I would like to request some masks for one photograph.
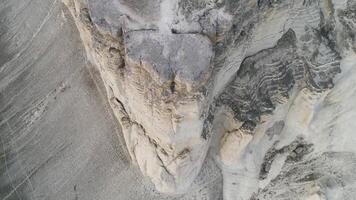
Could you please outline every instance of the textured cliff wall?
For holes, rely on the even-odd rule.
[[[355,1],[349,1],[183,1],[131,1],[110,0],[103,2],[67,2],[77,23],[91,61],[98,67],[107,88],[107,93],[115,114],[122,125],[126,143],[132,159],[137,163],[141,171],[150,178],[160,192],[179,193],[185,192],[197,175],[211,145],[224,174],[224,198],[229,199],[265,198],[270,199],[285,198],[289,199],[326,198],[328,191],[339,187],[343,180],[329,173],[339,167],[337,160],[344,156],[350,163],[343,167],[355,167],[353,151],[335,147],[327,142],[336,136],[329,135],[335,131],[347,137],[348,131],[336,130],[329,124],[318,125],[326,118],[335,118],[336,113],[321,114],[331,109],[328,103],[338,91],[334,78],[338,75],[338,83],[346,81],[344,77],[348,67],[354,65],[355,41]],[[349,176],[354,172],[345,169],[339,176]],[[329,163],[330,172],[323,170],[324,162]],[[350,195],[348,190],[338,195]],[[283,185],[294,182],[296,186]],[[344,100],[340,97],[338,105]],[[336,184],[328,185],[330,181]]]
[[[123,173],[116,171],[110,174],[117,182],[110,184],[113,179],[102,179],[106,193],[96,198],[103,199],[115,198],[112,192],[116,188],[121,199],[182,199],[307,199],[311,200],[332,199],[353,199],[356,191],[356,138],[354,133],[356,106],[354,85],[356,80],[356,0],[306,0],[302,1],[258,0],[217,0],[213,1],[195,0],[102,0],[64,0],[63,21],[53,21],[60,25],[75,23],[70,29],[74,32],[59,38],[80,38],[83,45],[67,46],[75,52],[85,52],[91,74],[107,105],[106,114],[112,112],[114,117],[109,120],[112,124],[117,119],[122,132],[117,132],[118,137],[104,138],[111,142],[120,140],[122,149],[110,149],[109,154],[120,153],[130,158]],[[2,114],[5,136],[14,139],[12,127],[22,127],[9,121],[8,113],[19,113],[5,105],[16,106],[23,112],[26,108],[7,99],[18,99],[16,94],[10,94],[19,82],[12,81],[18,72],[10,62],[28,63],[17,59],[16,43],[11,38],[17,23],[10,24],[0,40],[8,49],[1,55],[2,69],[1,95]],[[19,193],[11,177],[15,174],[13,165],[4,163],[9,179],[3,173],[2,177],[10,188],[6,198]],[[12,3],[5,1],[0,7],[6,10]],[[6,15],[16,18],[22,9]],[[99,123],[98,127],[111,133],[107,126]],[[103,114],[99,108],[88,116]],[[137,190],[124,191],[131,183]],[[147,182],[139,184],[136,179],[148,178]],[[32,36],[43,32],[42,24]],[[22,124],[29,118],[16,117]],[[8,142],[2,138],[5,153]],[[73,55],[68,51],[58,49],[66,55]],[[95,199],[86,187],[89,199]],[[34,115],[41,119],[42,111]],[[59,35],[59,30],[48,28]],[[24,134],[25,130],[19,129],[18,134]],[[8,17],[4,17],[2,21],[6,24]],[[81,139],[86,133],[79,133]],[[57,61],[49,59],[49,64]],[[72,150],[67,156],[75,154]],[[29,184],[34,183],[27,177]],[[85,87],[78,83],[78,88]],[[79,119],[78,125],[84,123]],[[108,162],[115,166],[120,164]],[[31,177],[31,173],[24,174]]]

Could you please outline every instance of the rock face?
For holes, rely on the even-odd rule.
[[[355,1],[316,1],[216,1],[144,1],[108,0],[104,2],[90,1],[86,2],[68,1],[68,5],[75,19],[91,62],[98,67],[107,90],[107,95],[116,116],[121,123],[125,141],[131,157],[145,175],[149,177],[159,191],[166,193],[184,193],[198,174],[210,146],[215,147],[217,158],[221,163],[225,181],[241,178],[232,185],[224,184],[224,198],[229,199],[260,199],[293,198],[290,193],[268,195],[276,185],[295,180],[285,175],[299,166],[303,169],[303,162],[321,165],[321,158],[334,162],[335,154],[344,152],[326,148],[317,149],[312,138],[317,137],[312,128],[314,122],[329,95],[336,91],[334,77],[342,72],[341,61],[354,58],[355,39],[353,30],[355,19]],[[296,188],[304,195],[296,198],[320,198],[305,190],[314,190],[311,185]],[[319,176],[312,180],[317,192],[324,195],[327,186],[318,185]],[[231,170],[244,174],[239,177],[229,175]],[[301,178],[298,170],[294,176]],[[315,166],[312,170],[318,171],[320,167]],[[350,167],[356,164],[351,162]]]
[[[206,81],[209,74],[212,57],[211,45],[208,39],[198,35],[172,35],[168,36],[149,32],[129,32],[125,37],[125,70],[122,77],[126,79],[120,83],[121,88],[113,89],[113,94],[125,111],[125,116],[119,116],[129,119],[129,124],[124,131],[125,140],[131,156],[136,160],[142,172],[150,177],[159,190],[170,192],[179,192],[187,189],[197,175],[205,157],[209,144],[208,140],[201,137],[203,126],[203,121],[201,117],[206,111],[206,100],[201,90],[202,86]],[[205,48],[196,49],[197,45]]]
[[[84,47],[88,61],[93,65],[102,86],[99,90],[103,92],[113,114],[120,125],[124,142],[131,160],[160,193],[168,194],[167,198],[206,199],[322,199],[353,199],[356,194],[356,137],[353,133],[356,110],[355,92],[356,72],[356,0],[306,0],[302,1],[258,0],[103,0],[63,0],[73,19]],[[222,196],[215,187],[203,187],[198,195],[192,195],[192,187],[205,185],[211,176],[219,173],[213,162],[220,167],[223,180]],[[6,66],[2,73],[4,80],[12,77],[6,73]],[[9,57],[1,55],[1,61]],[[9,123],[2,120],[1,125]]]

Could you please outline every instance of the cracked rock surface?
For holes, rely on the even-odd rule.
[[[0,133],[0,199],[151,199],[300,200],[353,199],[356,195],[356,137],[354,133],[356,114],[356,0],[192,0],[3,0],[0,4]]]

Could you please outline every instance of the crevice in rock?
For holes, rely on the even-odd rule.
[[[86,24],[91,24],[89,25],[94,26],[93,22],[90,16],[89,9],[87,8],[82,8],[80,11],[80,17],[82,21]]]
[[[166,166],[163,161],[159,155],[157,151],[157,148],[156,150],[156,156],[159,161],[161,165],[160,166],[164,169],[166,173],[174,179],[175,179],[175,177],[169,170]]]

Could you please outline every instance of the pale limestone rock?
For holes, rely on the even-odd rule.
[[[123,48],[125,66],[119,64],[123,62],[120,57],[112,57],[110,52],[118,53],[120,47],[100,47],[97,54],[92,50],[97,44],[90,36],[84,41],[89,41],[87,48],[88,54],[99,67],[102,76],[107,87],[107,92],[115,114],[118,118],[122,125],[122,129],[127,147],[132,158],[138,165],[143,174],[149,177],[159,191],[169,193],[180,193],[186,191],[200,171],[208,149],[210,140],[201,137],[204,126],[204,116],[207,112],[206,99],[203,94],[205,85],[211,73],[211,64],[213,56],[212,45],[209,39],[200,35],[186,35],[164,34],[149,30],[143,31],[128,30],[123,32],[124,39],[121,44]],[[86,28],[82,21],[77,21],[79,27],[83,27],[82,33],[93,34],[93,30]]]
[[[114,94],[125,107],[129,119],[137,128],[130,127],[130,131],[125,134],[126,130],[123,130],[128,148],[131,152],[132,157],[136,160],[142,172],[150,178],[159,190],[171,193],[179,193],[187,189],[197,175],[207,152],[209,141],[201,137],[203,129],[203,121],[201,117],[206,111],[204,106],[206,101],[199,89],[209,74],[212,53],[210,41],[204,37],[193,35],[162,35],[150,32],[128,32],[125,36],[124,44],[125,50],[125,69],[124,80],[120,83],[126,86],[122,89],[113,90]],[[196,46],[204,46],[204,49],[195,49]],[[117,87],[113,84],[112,88]]]
[[[243,155],[244,151],[245,151],[248,144],[249,144],[253,137],[252,135],[248,133],[244,133],[243,131],[238,129],[239,130],[234,130],[231,132],[225,133],[223,137],[220,145],[221,147],[219,152],[219,156],[222,162],[226,165],[232,166],[237,165],[241,155]]]

